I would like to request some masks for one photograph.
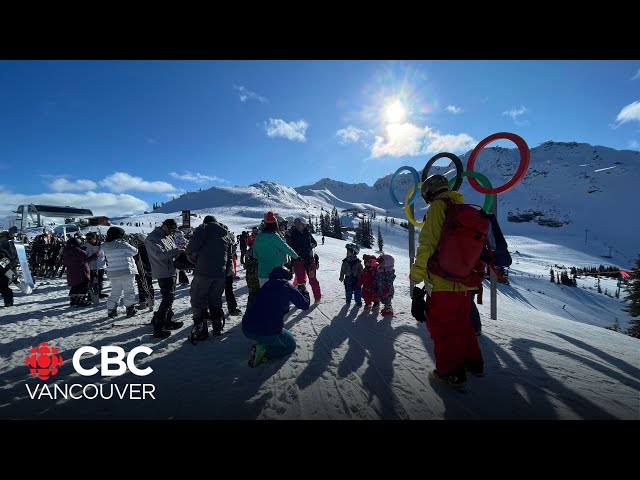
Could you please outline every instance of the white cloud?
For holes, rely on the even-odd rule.
[[[144,140],[149,144],[156,144],[159,142],[155,139],[150,137],[148,137]]]
[[[515,122],[518,118],[518,117],[522,115],[528,111],[526,107],[522,106],[519,108],[514,108],[510,110],[506,111],[505,111],[501,114],[511,117]]]
[[[445,151],[452,152],[465,152],[475,147],[478,142],[469,135],[465,133],[455,135],[451,134],[442,134],[431,129],[427,134],[428,144],[427,142],[425,153],[429,153]]]
[[[616,120],[619,123],[613,128],[616,128],[625,123],[631,121],[640,121],[640,101],[636,101],[622,108],[617,117]]]
[[[449,105],[444,109],[448,112],[454,114],[458,114],[463,112],[463,109],[452,105]]]
[[[176,190],[174,186],[166,182],[156,181],[150,182],[123,172],[116,172],[100,181],[99,184],[107,188],[113,192],[119,192],[117,193],[133,190],[152,192],[167,192]]]
[[[98,193],[90,191],[82,194],[72,193],[47,193],[32,195],[13,193],[0,185],[0,216],[11,215],[13,219],[16,215],[11,213],[19,205],[32,203],[37,204],[64,205],[91,209],[94,215],[120,216],[137,213],[150,209],[145,201],[128,194],[118,194],[102,192]]]
[[[81,179],[73,181],[70,181],[65,178],[55,178],[48,184],[48,188],[56,192],[83,191],[87,191],[94,190],[97,186],[96,182],[86,179]]]
[[[193,173],[189,171],[185,171],[182,175],[175,172],[169,172],[172,177],[180,180],[189,181],[196,183],[219,182],[226,183],[230,183],[226,180],[215,176],[211,176],[205,175],[198,173]]]
[[[640,79],[640,69],[638,69],[638,71],[636,73],[631,79],[632,80]]]
[[[261,96],[254,92],[250,91],[243,86],[233,85],[233,88],[237,90],[239,94],[240,101],[245,102],[248,100],[254,99],[260,101],[262,104],[268,100],[266,98]]]
[[[365,131],[351,125],[343,129],[337,130],[336,135],[340,138],[339,143],[343,144],[350,143],[354,143],[361,139],[366,133]]]
[[[636,140],[630,140],[628,144],[628,149],[640,151],[640,142],[639,142]]]
[[[269,118],[269,123],[265,125],[265,128],[268,136],[273,137],[283,137],[293,141],[305,142],[306,140],[305,134],[308,127],[309,126],[307,122],[303,120],[288,123],[281,119],[275,119]]]
[[[385,156],[399,157],[404,156],[414,156],[443,151],[458,152],[464,152],[474,147],[478,143],[470,135],[463,133],[455,135],[451,134],[443,134],[426,126],[422,127],[409,123],[395,124],[386,126],[386,137],[376,136],[375,141],[371,148],[371,156],[375,158]]]

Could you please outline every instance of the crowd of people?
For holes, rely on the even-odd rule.
[[[114,318],[121,302],[128,318],[144,307],[154,312],[151,321],[154,337],[165,338],[184,323],[173,320],[176,283],[190,287],[192,322],[189,338],[193,344],[208,339],[210,322],[212,335],[221,334],[227,315],[242,315],[234,294],[233,282],[237,279],[237,249],[241,250],[239,264],[245,268],[248,293],[247,308],[242,320],[242,333],[254,342],[250,352],[249,365],[254,367],[266,360],[286,356],[296,349],[295,337],[284,327],[284,319],[292,304],[303,310],[309,309],[312,302],[322,301],[321,286],[316,275],[320,259],[315,250],[318,245],[303,218],[282,218],[269,210],[260,225],[236,235],[212,215],[207,215],[200,226],[184,235],[173,218],[166,219],[150,233],[127,235],[120,226],[111,226],[105,236],[92,232],[83,237],[78,233],[65,239],[46,229],[31,245],[29,263],[36,276],[61,276],[66,270],[71,307],[84,307],[106,296],[107,317]],[[426,299],[425,321],[435,345],[436,368],[430,377],[456,387],[464,386],[467,370],[476,375],[483,375],[483,361],[474,330],[479,334],[479,318],[473,299],[478,290],[432,273],[430,266],[437,249],[448,204],[463,204],[462,193],[450,191],[445,177],[433,175],[422,184],[422,196],[431,206],[420,236],[416,259],[409,272],[412,282],[425,283]],[[344,284],[346,305],[354,304],[365,309],[377,309],[382,304],[381,315],[392,317],[395,275],[394,259],[390,254],[364,255],[360,260],[358,244],[348,243],[338,279]],[[9,242],[12,232],[0,232],[0,256],[15,261]],[[13,306],[13,296],[5,275],[0,275],[0,287],[5,307]],[[105,276],[112,286],[109,295],[103,293]],[[223,310],[223,293],[228,313]],[[185,272],[192,272],[191,282]],[[160,303],[155,303],[157,290]]]

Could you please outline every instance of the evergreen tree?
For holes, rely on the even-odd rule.
[[[372,224],[371,220],[367,220],[367,237],[368,242],[367,242],[369,246],[366,248],[373,248],[373,246],[375,242],[375,238],[372,231]]]
[[[332,238],[342,239],[342,227],[339,215],[336,207],[334,207],[332,211],[331,221],[332,233]]]
[[[640,319],[634,319],[629,321],[629,326],[627,330],[626,331],[627,335],[631,336],[635,338],[640,338]]]
[[[383,239],[380,228],[379,224],[378,226],[377,233],[378,238],[377,240],[379,252],[383,252],[383,248],[384,244]]]
[[[325,214],[321,214],[320,217],[320,224],[321,232],[323,236],[330,236],[330,225],[329,214],[327,213]]]
[[[613,331],[618,332],[620,332],[620,325],[618,320],[617,317],[614,321],[613,325],[608,327],[604,327],[606,328]]]
[[[636,260],[634,269],[630,270],[629,273],[630,277],[628,286],[625,287],[625,291],[629,294],[625,296],[625,300],[631,302],[629,306],[625,307],[624,311],[628,312],[632,317],[636,317],[640,316],[640,255]],[[629,323],[636,322],[636,328],[639,335],[631,335],[640,338],[640,320],[633,320]]]
[[[359,245],[363,245],[363,221],[361,220],[355,230],[354,243],[358,244]]]

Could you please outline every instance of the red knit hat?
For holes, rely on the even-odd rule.
[[[264,218],[265,223],[277,223],[277,219],[276,219],[274,214],[272,211],[268,211],[265,216],[265,220]]]

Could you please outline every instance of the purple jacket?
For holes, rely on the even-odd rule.
[[[66,268],[67,276],[67,284],[72,287],[81,284],[90,279],[90,271],[89,264],[90,258],[84,250],[79,247],[65,246],[63,252],[63,264]],[[95,254],[91,257],[96,258]]]

